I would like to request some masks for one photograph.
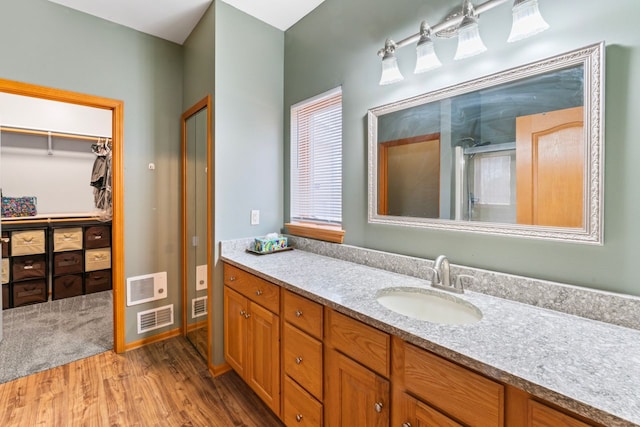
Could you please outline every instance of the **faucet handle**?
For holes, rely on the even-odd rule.
[[[431,281],[432,285],[435,284],[440,284],[440,274],[438,270],[436,268],[432,267],[428,267],[426,268],[432,272],[432,277]]]
[[[464,292],[465,284],[473,284],[475,280],[475,277],[470,275],[463,274],[459,274],[456,278],[454,288],[460,291],[460,292]]]

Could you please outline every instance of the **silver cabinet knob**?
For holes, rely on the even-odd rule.
[[[236,277],[234,276],[230,276],[229,279],[231,281],[235,281],[236,279]]]
[[[410,422],[407,422],[403,423],[401,427],[412,427],[412,424]]]
[[[381,413],[383,409],[383,404],[380,402],[376,402],[374,406],[375,410],[377,413]]]
[[[248,319],[252,316],[251,315],[250,313],[245,313],[244,317],[246,318],[244,319]]]
[[[304,419],[303,418],[302,414],[297,414],[296,417],[296,421],[298,422],[300,422]]]
[[[303,312],[299,310],[298,309],[295,313],[295,316],[299,318],[300,317],[303,315]]]
[[[259,289],[256,291],[256,295],[259,296],[261,296],[263,293],[263,291]]]
[[[241,316],[245,316],[246,318],[246,311],[244,310],[240,310],[240,314]]]
[[[295,363],[299,365],[301,364],[303,360],[302,357],[296,357],[295,362],[297,362]]]

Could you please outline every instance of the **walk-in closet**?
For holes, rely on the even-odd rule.
[[[0,351],[0,383],[113,348],[112,243],[112,112],[108,110],[0,92],[0,187],[2,194],[0,225],[2,236],[2,313]]]

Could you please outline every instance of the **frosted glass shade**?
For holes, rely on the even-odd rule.
[[[382,61],[382,71],[381,78],[379,84],[384,85],[392,84],[400,81],[404,79],[398,67],[397,59],[392,55],[385,55]]]
[[[508,39],[508,42],[514,42],[536,34],[549,28],[548,24],[540,14],[537,0],[529,0],[516,4],[513,8],[513,22],[511,32]]]
[[[433,42],[429,40],[421,43],[417,45],[416,52],[417,56],[416,65],[414,73],[418,74],[432,70],[441,66],[442,65],[440,61],[435,52]]]
[[[458,30],[458,47],[454,59],[457,60],[477,55],[487,50],[480,36],[477,20],[465,17],[461,25]]]

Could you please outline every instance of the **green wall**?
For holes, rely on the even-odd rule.
[[[215,1],[185,43],[185,109],[207,93],[212,93],[214,108],[214,229],[213,233],[214,249],[213,295],[209,311],[213,349],[210,360],[215,366],[223,363],[223,289],[222,266],[219,260],[219,244],[221,240],[257,236],[281,229],[283,214],[283,156],[282,152],[283,128],[282,118],[283,94],[284,33],[220,1]],[[250,226],[250,212],[253,208],[260,210],[260,225]]]
[[[551,28],[538,36],[512,44],[506,42],[511,26],[511,8],[505,5],[481,15],[480,31],[489,52],[461,61],[453,61],[456,39],[436,40],[436,50],[444,64],[439,70],[414,76],[415,51],[411,46],[398,50],[398,58],[405,80],[395,85],[379,87],[380,61],[376,54],[388,36],[397,41],[418,31],[420,20],[425,19],[433,26],[461,3],[457,0],[407,0],[400,2],[373,0],[326,0],[323,4],[285,33],[285,130],[289,126],[288,109],[292,104],[341,84],[343,89],[343,220],[346,231],[345,243],[431,259],[444,253],[455,263],[640,296],[636,275],[637,255],[640,251],[640,199],[635,188],[640,179],[637,163],[640,156],[640,146],[634,137],[640,133],[640,101],[630,94],[640,93],[640,33],[634,18],[640,15],[640,3],[635,0],[617,0],[614,5],[596,0],[581,1],[579,10],[570,2],[539,0],[540,8]],[[596,246],[508,237],[367,224],[367,109],[593,44],[604,40],[606,44],[606,107],[604,246]],[[285,222],[289,216],[288,187],[289,135],[285,132]]]
[[[175,319],[181,319],[179,278],[180,268],[180,207],[180,115],[182,111],[182,50],[180,46],[44,0],[7,0],[0,3],[0,38],[3,42],[0,58],[0,78],[117,99],[124,101],[125,267],[126,277],[162,271],[168,272],[169,294],[167,299],[126,309],[126,342],[142,339],[136,332],[136,312],[153,307],[174,303]],[[148,171],[147,164],[155,162],[156,171]],[[164,331],[157,330],[149,335]]]

